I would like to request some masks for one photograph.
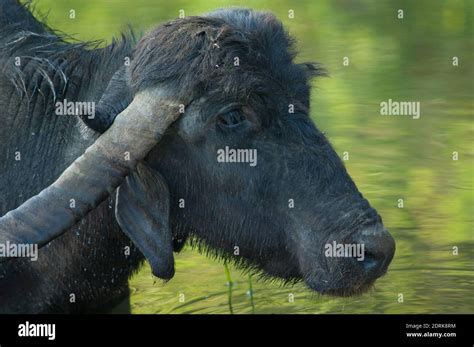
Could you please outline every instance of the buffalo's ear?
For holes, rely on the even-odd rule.
[[[172,237],[169,222],[169,191],[166,183],[159,173],[145,164],[140,162],[135,172],[131,173],[117,191],[116,208],[115,212],[117,221],[123,231],[146,257],[150,264],[154,275],[163,279],[171,279],[174,275],[174,263]]]
[[[129,69],[125,66],[124,66],[114,73],[96,107],[94,116],[86,115],[81,117],[84,123],[90,128],[100,133],[105,132],[113,122],[116,116],[122,112],[131,102],[133,98],[133,94],[130,85]]]

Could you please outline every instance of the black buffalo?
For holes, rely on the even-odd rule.
[[[267,275],[289,281],[303,281],[314,291],[336,295],[352,295],[364,292],[386,271],[395,251],[394,241],[384,227],[380,216],[360,193],[325,136],[315,126],[309,116],[310,78],[324,73],[315,63],[295,63],[292,40],[272,14],[243,9],[222,9],[204,16],[180,19],[160,25],[135,43],[132,33],[104,48],[65,39],[35,19],[27,8],[12,0],[0,0],[0,216],[0,245],[42,245],[37,262],[5,254],[0,265],[0,312],[88,312],[108,309],[128,295],[127,280],[147,258],[155,275],[166,280],[174,275],[173,252],[178,252],[187,240],[201,249]],[[328,252],[328,245],[364,245],[363,258]],[[57,111],[68,101],[76,104],[72,116]],[[76,111],[81,102],[95,106],[94,114]]]

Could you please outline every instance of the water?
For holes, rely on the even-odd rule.
[[[298,40],[299,61],[319,61],[329,70],[331,77],[315,81],[312,99],[312,116],[319,128],[326,132],[340,156],[348,152],[347,168],[360,189],[382,216],[397,243],[397,251],[389,271],[368,294],[353,298],[331,298],[312,293],[302,285],[289,286],[252,280],[255,313],[457,313],[474,312],[473,287],[474,280],[473,199],[473,64],[472,2],[466,1],[435,2],[426,0],[396,4],[391,1],[344,1],[318,2],[310,1],[281,1],[276,5],[269,1],[238,1],[231,4],[263,9],[271,9]],[[222,264],[186,248],[176,259],[176,277],[167,283],[152,279],[148,265],[130,280],[132,313],[228,313],[230,309],[226,274]],[[49,24],[82,40],[108,39],[125,29],[127,24],[144,31],[165,20],[176,17],[182,8],[187,16],[203,13],[230,4],[226,1],[177,1],[135,0],[132,7],[128,1],[65,1],[41,0],[36,7],[43,12],[50,8]],[[232,288],[232,308],[235,313],[252,313],[248,277],[231,266]],[[417,120],[407,116],[379,116],[379,103],[388,99],[421,102],[421,117]],[[404,19],[397,19],[397,11],[404,9]],[[452,57],[459,57],[459,66],[452,66]],[[69,19],[70,9],[76,10],[76,19]],[[289,8],[294,10],[295,19],[288,19]],[[343,57],[349,57],[350,66],[343,66]],[[453,152],[458,152],[459,160],[453,160]],[[403,199],[404,207],[398,208],[399,199]],[[452,254],[456,246],[459,254]]]

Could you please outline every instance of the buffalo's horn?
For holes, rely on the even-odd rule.
[[[130,78],[128,69],[124,66],[115,72],[102,96],[96,106],[95,111],[95,116],[91,118],[88,114],[80,117],[88,127],[100,133],[104,133],[112,124],[116,116],[126,108],[130,104],[133,99],[133,93],[130,84]]]
[[[159,141],[166,130],[179,116],[177,103],[172,103],[170,98],[165,95],[164,90],[156,88],[138,92],[129,106],[118,115],[109,129],[104,133],[77,159],[66,169],[56,181],[37,195],[30,198],[20,206],[0,218],[0,243],[36,244],[40,247],[46,244],[63,233],[109,196],[121,184],[124,179]]]

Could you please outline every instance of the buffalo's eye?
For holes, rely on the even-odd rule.
[[[222,128],[234,128],[238,126],[243,123],[246,119],[245,115],[241,112],[243,111],[239,109],[232,109],[232,110],[222,113],[217,116],[217,125]]]

